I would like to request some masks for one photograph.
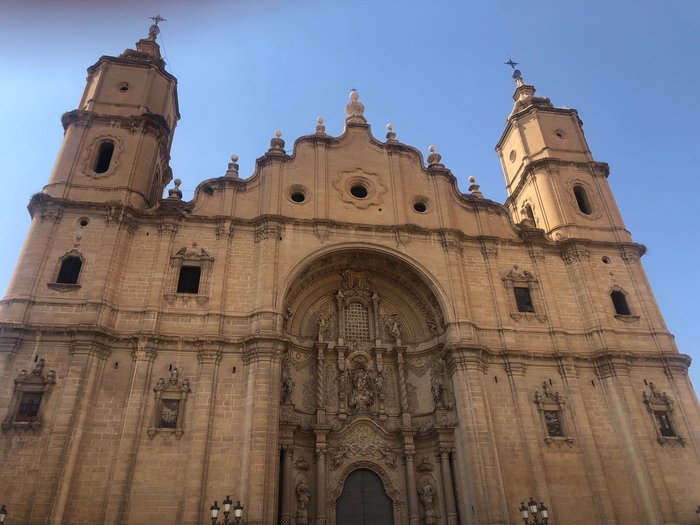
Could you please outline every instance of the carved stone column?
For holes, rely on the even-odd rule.
[[[28,522],[37,524],[42,517],[45,523],[56,525],[63,523],[71,485],[79,459],[80,447],[91,405],[104,366],[104,362],[110,353],[107,346],[91,340],[74,341],[71,345],[71,358],[62,397],[57,410],[59,423],[55,424],[51,437],[45,448],[47,453],[42,460],[42,468],[39,474],[39,481],[36,486],[39,493],[52,495],[54,499],[46,498],[41,502],[32,506],[31,516]]]
[[[374,325],[374,332],[375,346],[379,347],[381,343],[382,333],[382,327],[380,322],[379,307],[380,298],[375,292],[372,296],[372,309]]]
[[[639,514],[637,520],[640,525],[649,525],[667,522],[662,515],[659,503],[662,499],[655,491],[650,476],[645,456],[640,446],[639,439],[630,421],[630,412],[625,402],[625,390],[632,390],[629,380],[629,364],[625,358],[616,359],[610,356],[600,356],[595,362],[598,375],[605,391],[607,402],[620,439],[630,473],[629,479],[639,505]]]
[[[404,362],[404,353],[406,348],[398,346],[393,348],[397,351],[397,366],[400,406],[402,414],[402,422],[404,427],[411,427],[411,418],[408,403],[406,384],[406,376]]]
[[[337,362],[339,373],[339,386],[338,391],[339,413],[339,419],[343,420],[347,418],[347,393],[346,389],[347,385],[348,377],[346,369],[345,354],[346,347],[338,346],[336,347],[337,355]]]
[[[110,525],[125,522],[126,518],[125,514],[128,492],[136,465],[139,437],[144,426],[146,401],[150,390],[152,386],[151,381],[153,365],[156,356],[155,343],[141,338],[137,343],[132,355],[133,361],[132,365],[130,387],[127,404],[124,411],[113,471],[113,477],[109,485],[102,518],[97,521]]]
[[[408,505],[409,525],[420,525],[420,515],[418,506],[417,491],[415,475],[415,466],[414,462],[415,450],[406,450],[404,457],[405,461],[406,486]]]
[[[207,477],[209,449],[211,426],[210,415],[214,404],[219,365],[222,358],[222,353],[218,345],[206,346],[202,345],[199,349],[198,354],[199,367],[194,394],[190,438],[191,445],[187,459],[183,505],[180,515],[184,524],[199,523],[203,521],[203,513],[206,509],[204,505],[205,499],[205,481]]]
[[[247,400],[243,420],[239,426],[243,441],[240,477],[240,498],[243,503],[248,502],[245,520],[246,525],[268,525],[274,523],[278,510],[276,499],[279,481],[279,427],[280,409],[282,357],[285,349],[285,342],[274,338],[257,338],[247,342],[244,351],[246,391]]]
[[[314,346],[317,352],[317,391],[316,395],[317,413],[317,424],[325,424],[325,416],[326,414],[324,398],[325,382],[325,351],[328,345],[324,343],[316,343]]]
[[[345,324],[345,312],[344,297],[343,292],[339,290],[336,295],[337,309],[337,315],[338,335],[337,342],[338,346],[344,346]]]
[[[325,501],[326,499],[326,471],[325,466],[326,448],[325,443],[321,446],[317,446],[316,455],[316,464],[317,468],[316,477],[316,512],[315,525],[326,525],[327,521]]]
[[[457,515],[451,471],[450,460],[450,450],[446,448],[441,448],[439,454],[441,465],[442,480],[444,499],[445,504],[446,522],[447,525],[457,525]]]
[[[281,449],[283,454],[282,473],[282,492],[281,497],[282,503],[280,525],[291,525],[293,517],[292,502],[293,482],[292,478],[293,474],[293,461],[294,450],[291,445],[284,445]]]

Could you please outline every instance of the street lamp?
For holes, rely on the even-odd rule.
[[[219,511],[221,510],[216,500],[210,508],[212,525],[228,525],[232,523],[237,525],[240,523],[242,515],[243,507],[239,501],[233,506],[234,514],[234,521],[230,521],[229,518],[233,502],[229,495],[222,501],[224,508],[224,522],[217,521]]]
[[[522,518],[525,525],[547,525],[548,521],[548,510],[542,501],[539,508],[533,497],[531,496],[527,505],[522,501],[519,510]]]
[[[3,504],[0,508],[0,523],[4,522],[7,514],[6,506]]]

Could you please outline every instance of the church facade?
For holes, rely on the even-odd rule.
[[[547,506],[550,524],[691,524],[700,498],[700,410],[687,373],[691,358],[677,351],[639,261],[646,250],[626,230],[607,181],[609,166],[592,158],[576,110],[556,107],[515,73],[514,107],[497,147],[509,194],[505,205],[485,199],[474,179],[464,195],[434,148],[427,157],[399,141],[391,129],[381,141],[372,135],[357,91],[350,94],[343,135],[329,136],[320,118],[314,133],[297,139],[291,154],[277,135],[249,178],[240,178],[235,157],[224,176],[199,183],[192,202],[183,201],[178,179],[162,198],[172,178],[168,156],[179,114],[175,78],[165,70],[153,27],[148,37],[118,57],[104,56],[90,68],[80,107],[63,115],[64,141],[47,185],[29,201],[32,222],[9,289],[0,306],[0,456],[3,467],[1,503],[7,505],[7,523],[45,524],[120,523],[209,524],[211,503],[228,495],[243,505],[241,524],[325,524],[498,525],[521,523],[520,502],[532,496]]]

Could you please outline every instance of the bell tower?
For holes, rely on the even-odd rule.
[[[594,160],[588,147],[577,111],[573,109],[554,107],[549,98],[535,96],[535,87],[524,82],[520,71],[514,68],[513,77],[517,85],[513,97],[515,102],[506,127],[496,147],[506,180],[508,196],[506,204],[515,222],[529,221],[556,240],[579,238],[618,242],[631,242],[631,237],[625,227],[608,183],[609,168],[607,164]],[[509,61],[509,65],[515,67],[516,63]]]
[[[53,197],[82,202],[117,202],[140,209],[152,207],[160,200],[165,186],[172,178],[169,160],[174,131],[179,117],[175,77],[166,71],[156,38],[159,33],[158,22],[164,19],[154,17],[148,36],[136,42],[136,49],[127,49],[118,57],[102,56],[88,71],[87,83],[78,108],[63,115],[64,140],[49,181],[42,191]]]

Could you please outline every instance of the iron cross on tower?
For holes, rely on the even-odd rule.
[[[157,15],[149,18],[154,22],[149,29],[149,37],[155,40],[156,36],[161,32],[158,26],[159,22],[164,21],[168,21],[162,17],[158,13]]]

